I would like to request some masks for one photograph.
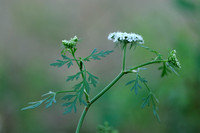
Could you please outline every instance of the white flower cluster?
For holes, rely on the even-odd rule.
[[[114,33],[110,33],[108,37],[108,40],[112,40],[114,43],[118,43],[122,42],[131,43],[137,42],[141,44],[144,44],[144,40],[143,40],[142,36],[134,33],[118,32],[112,32]]]

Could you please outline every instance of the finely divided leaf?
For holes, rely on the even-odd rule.
[[[132,80],[126,83],[126,85],[128,85],[136,81],[134,80]]]
[[[147,96],[147,97],[143,99],[144,103],[143,101],[142,108],[143,108],[147,106],[147,105],[150,106],[150,95]]]
[[[86,89],[84,90],[88,91],[86,92],[89,93],[91,89],[88,82],[86,80],[82,82],[84,82],[84,84],[82,90]]]
[[[76,109],[77,97],[71,102],[67,102],[62,105],[62,106],[66,107],[65,110],[64,114],[66,114],[71,113],[74,108],[74,112],[76,112]],[[78,95],[67,95],[65,96],[61,99],[66,100],[67,98],[68,101],[72,99],[74,97]]]
[[[62,105],[62,106],[66,106],[66,107],[72,104],[72,102],[67,102],[63,104]]]
[[[70,60],[67,64],[68,68],[70,68],[73,64],[72,60],[71,62]]]
[[[84,101],[86,100],[80,99],[79,100],[80,104],[84,104],[85,106],[89,105]]]
[[[78,99],[81,105],[82,103],[86,105],[87,105],[85,101],[82,99],[84,90],[83,91],[81,86],[81,88],[78,92],[77,90],[77,93],[73,95],[69,94],[70,95],[66,95],[61,99],[66,100],[68,101],[66,102],[61,106],[67,107],[65,109],[65,110],[64,114],[68,114],[68,113],[72,112],[73,109],[75,113],[77,109],[76,108],[77,101]]]
[[[158,107],[155,105],[157,104],[156,101],[157,101],[154,96],[150,97],[152,98],[152,103],[153,113],[155,117],[156,117],[159,122],[160,122],[160,118],[158,112],[157,114]]]
[[[76,112],[77,108],[76,110],[76,102],[70,102],[68,103],[63,104],[63,106],[66,106],[64,114],[66,114],[71,113],[74,108],[74,112]]]
[[[148,81],[143,78],[139,76],[139,80],[143,83],[148,83],[146,82]]]
[[[93,75],[87,71],[88,77],[89,84],[90,83],[95,87],[97,86],[95,85],[99,82],[97,82],[98,79],[99,78]]]
[[[97,49],[95,48],[90,55],[90,56],[94,55],[97,51]]]
[[[48,96],[48,97],[46,98],[45,103],[46,104],[46,108],[48,108],[48,107],[52,106],[53,103],[56,103],[56,99],[55,98],[56,97],[56,93],[55,92],[49,91],[48,93],[42,95],[43,98],[44,96]],[[49,96],[48,95],[49,95]]]
[[[69,107],[65,108],[65,110],[64,114],[66,114],[71,113],[74,106],[71,104]]]
[[[50,107],[50,105],[51,107],[53,103],[56,103],[56,98],[55,100],[56,93],[51,91],[49,91],[49,92],[43,95],[42,96],[42,97],[47,96],[49,97],[46,97],[46,98],[39,101],[27,103],[30,104],[32,104],[24,108],[22,108],[22,110],[33,109],[37,107],[43,103],[43,101],[46,105],[46,108]]]
[[[62,99],[62,100],[66,100],[70,101],[72,98],[76,96],[77,95],[67,94],[69,95],[65,95]]]
[[[143,108],[147,106],[150,106],[150,103],[152,105],[153,113],[155,117],[156,117],[159,122],[160,122],[160,118],[157,112],[158,109],[157,104],[160,102],[158,100],[152,92],[151,91],[145,99],[144,97],[144,103],[143,101],[142,108]]]
[[[74,86],[74,91],[78,91],[83,85],[83,81],[79,83]]]
[[[72,82],[74,79],[78,80],[80,76],[81,72],[78,72],[77,74],[70,76],[69,75],[66,81],[67,81],[67,82],[71,80]]]
[[[46,103],[46,108],[50,107],[50,105],[51,107],[53,103],[56,103],[55,95],[52,95],[47,101],[46,99],[45,105]]]
[[[170,74],[171,72],[169,68],[168,68],[165,62],[163,62],[163,66],[162,66],[157,69],[162,70],[161,77],[167,76],[169,72]]]
[[[92,54],[94,55],[90,57],[95,60],[100,60],[100,57],[106,57],[106,55],[108,55],[113,52],[113,50],[109,51],[110,50],[106,51],[103,50],[101,51],[100,52],[96,54]]]
[[[100,60],[102,56],[103,57],[107,57],[105,56],[108,55],[113,52],[113,50],[109,50],[105,51],[103,50],[98,53],[97,54],[97,49],[94,49],[90,55],[88,57],[84,58],[84,61],[90,61],[90,59],[96,60]]]
[[[70,68],[73,64],[72,59],[64,55],[61,55],[64,61],[60,60],[55,60],[58,62],[50,64],[52,66],[58,67],[62,67],[63,65],[67,64],[68,68]]]
[[[41,101],[31,102],[27,103],[30,104],[30,105],[21,109],[22,110],[33,109],[41,105],[44,101],[45,100],[39,100]]]
[[[166,65],[178,76],[180,75],[178,73],[175,69],[175,67],[172,63],[168,63],[167,61]]]
[[[73,60],[65,55],[61,55],[64,61],[65,60]]]
[[[126,85],[130,85],[130,84],[134,83],[133,88],[132,86],[131,91],[134,90],[136,95],[138,94],[138,89],[141,88],[142,88],[140,84],[139,83],[139,82],[144,83],[148,82],[143,78],[141,77],[137,74],[136,75],[136,79],[134,80],[132,80],[127,83],[126,84]]]
[[[67,63],[69,61],[55,60],[58,62],[50,64],[51,66],[60,67],[61,67]]]

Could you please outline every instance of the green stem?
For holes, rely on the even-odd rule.
[[[75,55],[73,50],[71,50],[72,55],[77,64],[80,70],[80,65],[76,57],[75,56]]]
[[[92,104],[98,99],[106,92],[120,79],[125,73],[124,72],[120,72],[118,76],[111,82],[109,83],[111,84],[109,84],[99,93],[90,101],[90,104]]]
[[[81,67],[82,67],[81,64],[80,65],[77,59],[73,50],[71,50],[72,55],[78,66],[81,73],[82,78],[84,81],[85,75],[84,77],[83,71]],[[86,90],[84,88],[84,92],[86,99],[87,103],[89,103],[89,96]],[[85,66],[86,65],[82,64],[84,67],[84,71],[86,72]],[[83,63],[83,62],[82,61],[82,63]],[[85,74],[86,76],[86,73]]]
[[[85,89],[84,88],[84,92],[87,104],[91,103],[89,102],[90,98],[89,100],[89,95]]]
[[[110,83],[109,85],[108,85],[99,93],[92,99],[84,109],[80,118],[79,121],[76,131],[76,133],[79,133],[80,131],[80,129],[83,123],[83,121],[88,110],[91,105],[97,100],[105,93],[120,79],[125,73],[124,72],[120,72],[118,76],[111,82]]]
[[[156,63],[167,62],[169,60],[158,60],[154,61],[151,61],[137,66],[131,68],[126,71],[126,73],[132,72],[131,71],[141,67],[145,66]]]
[[[125,71],[126,61],[126,44],[124,44],[123,49],[123,60],[122,71]]]
[[[122,61],[123,63],[122,68],[122,72],[120,72],[118,76],[111,82],[99,93],[90,101],[88,101],[88,98],[86,94],[86,97],[88,105],[85,107],[79,120],[78,127],[77,125],[76,133],[79,133],[82,125],[83,123],[83,121],[90,106],[104,94],[120,79],[125,73],[124,70],[125,72],[126,60],[126,45],[124,45],[123,52],[123,61]]]
[[[79,122],[76,129],[76,133],[79,133],[84,119],[88,110],[90,106],[89,103],[87,107],[86,105],[79,120]]]
[[[125,69],[126,53],[126,46],[124,46],[123,53],[123,61],[122,70],[116,78],[111,82],[99,93],[92,99],[91,100],[90,102],[89,100],[87,107],[86,105],[79,120],[79,122],[76,129],[76,133],[79,133],[85,117],[87,112],[88,112],[89,107],[97,100],[107,92],[124,74],[130,73],[133,70],[144,66],[156,63],[165,62],[167,62],[167,60],[163,60],[153,61],[146,63],[133,67],[126,71]]]

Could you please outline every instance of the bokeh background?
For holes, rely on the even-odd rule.
[[[57,97],[57,104],[48,109],[43,106],[33,110],[21,111],[20,109],[25,106],[31,101],[39,100],[41,95],[49,91],[64,90],[62,89],[70,90],[74,84],[64,82],[68,75],[71,75],[77,71],[77,67],[69,69],[65,68],[53,68],[49,64],[60,58],[60,48],[61,40],[65,39],[69,39],[75,35],[82,39],[79,45],[78,56],[86,56],[95,48],[102,50],[115,50],[115,52],[100,61],[95,61],[87,63],[87,67],[93,74],[97,75],[100,79],[98,86],[92,90],[91,96],[95,95],[113,79],[119,72],[121,68],[121,57],[122,53],[120,48],[114,48],[114,44],[107,39],[108,34],[115,31],[130,32],[134,32],[142,35],[145,41],[145,45],[157,50],[166,57],[169,51],[173,49],[177,49],[177,55],[182,65],[179,76],[172,74],[167,77],[160,78],[160,73],[157,69],[159,65],[149,66],[147,71],[141,73],[149,82],[150,86],[156,94],[160,101],[159,108],[159,112],[161,119],[161,123],[157,122],[153,115],[151,108],[141,109],[142,99],[146,93],[145,89],[140,90],[137,96],[124,84],[129,80],[134,78],[134,75],[126,76],[122,79],[108,92],[91,107],[87,115],[82,128],[82,133],[95,133],[98,125],[108,121],[112,127],[116,129],[121,133],[147,133],[151,132],[158,133],[195,133],[200,132],[200,43],[200,0],[194,0],[117,0],[33,0],[0,0],[0,105],[0,133],[72,133],[74,132],[83,107],[79,105],[77,113],[73,113],[63,116],[64,108],[60,105],[64,102]],[[135,65],[147,61],[154,56],[143,49],[139,48],[128,52],[128,65]]]

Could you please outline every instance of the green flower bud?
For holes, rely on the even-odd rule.
[[[169,55],[168,58],[168,62],[171,63],[178,68],[181,68],[180,62],[178,60],[176,56],[176,50],[172,50]]]
[[[75,36],[69,40],[62,40],[62,46],[63,44],[66,49],[70,49],[75,48],[77,43],[79,39]]]
[[[79,38],[78,40],[77,36],[73,36],[75,37],[72,39],[74,42],[78,42]]]

